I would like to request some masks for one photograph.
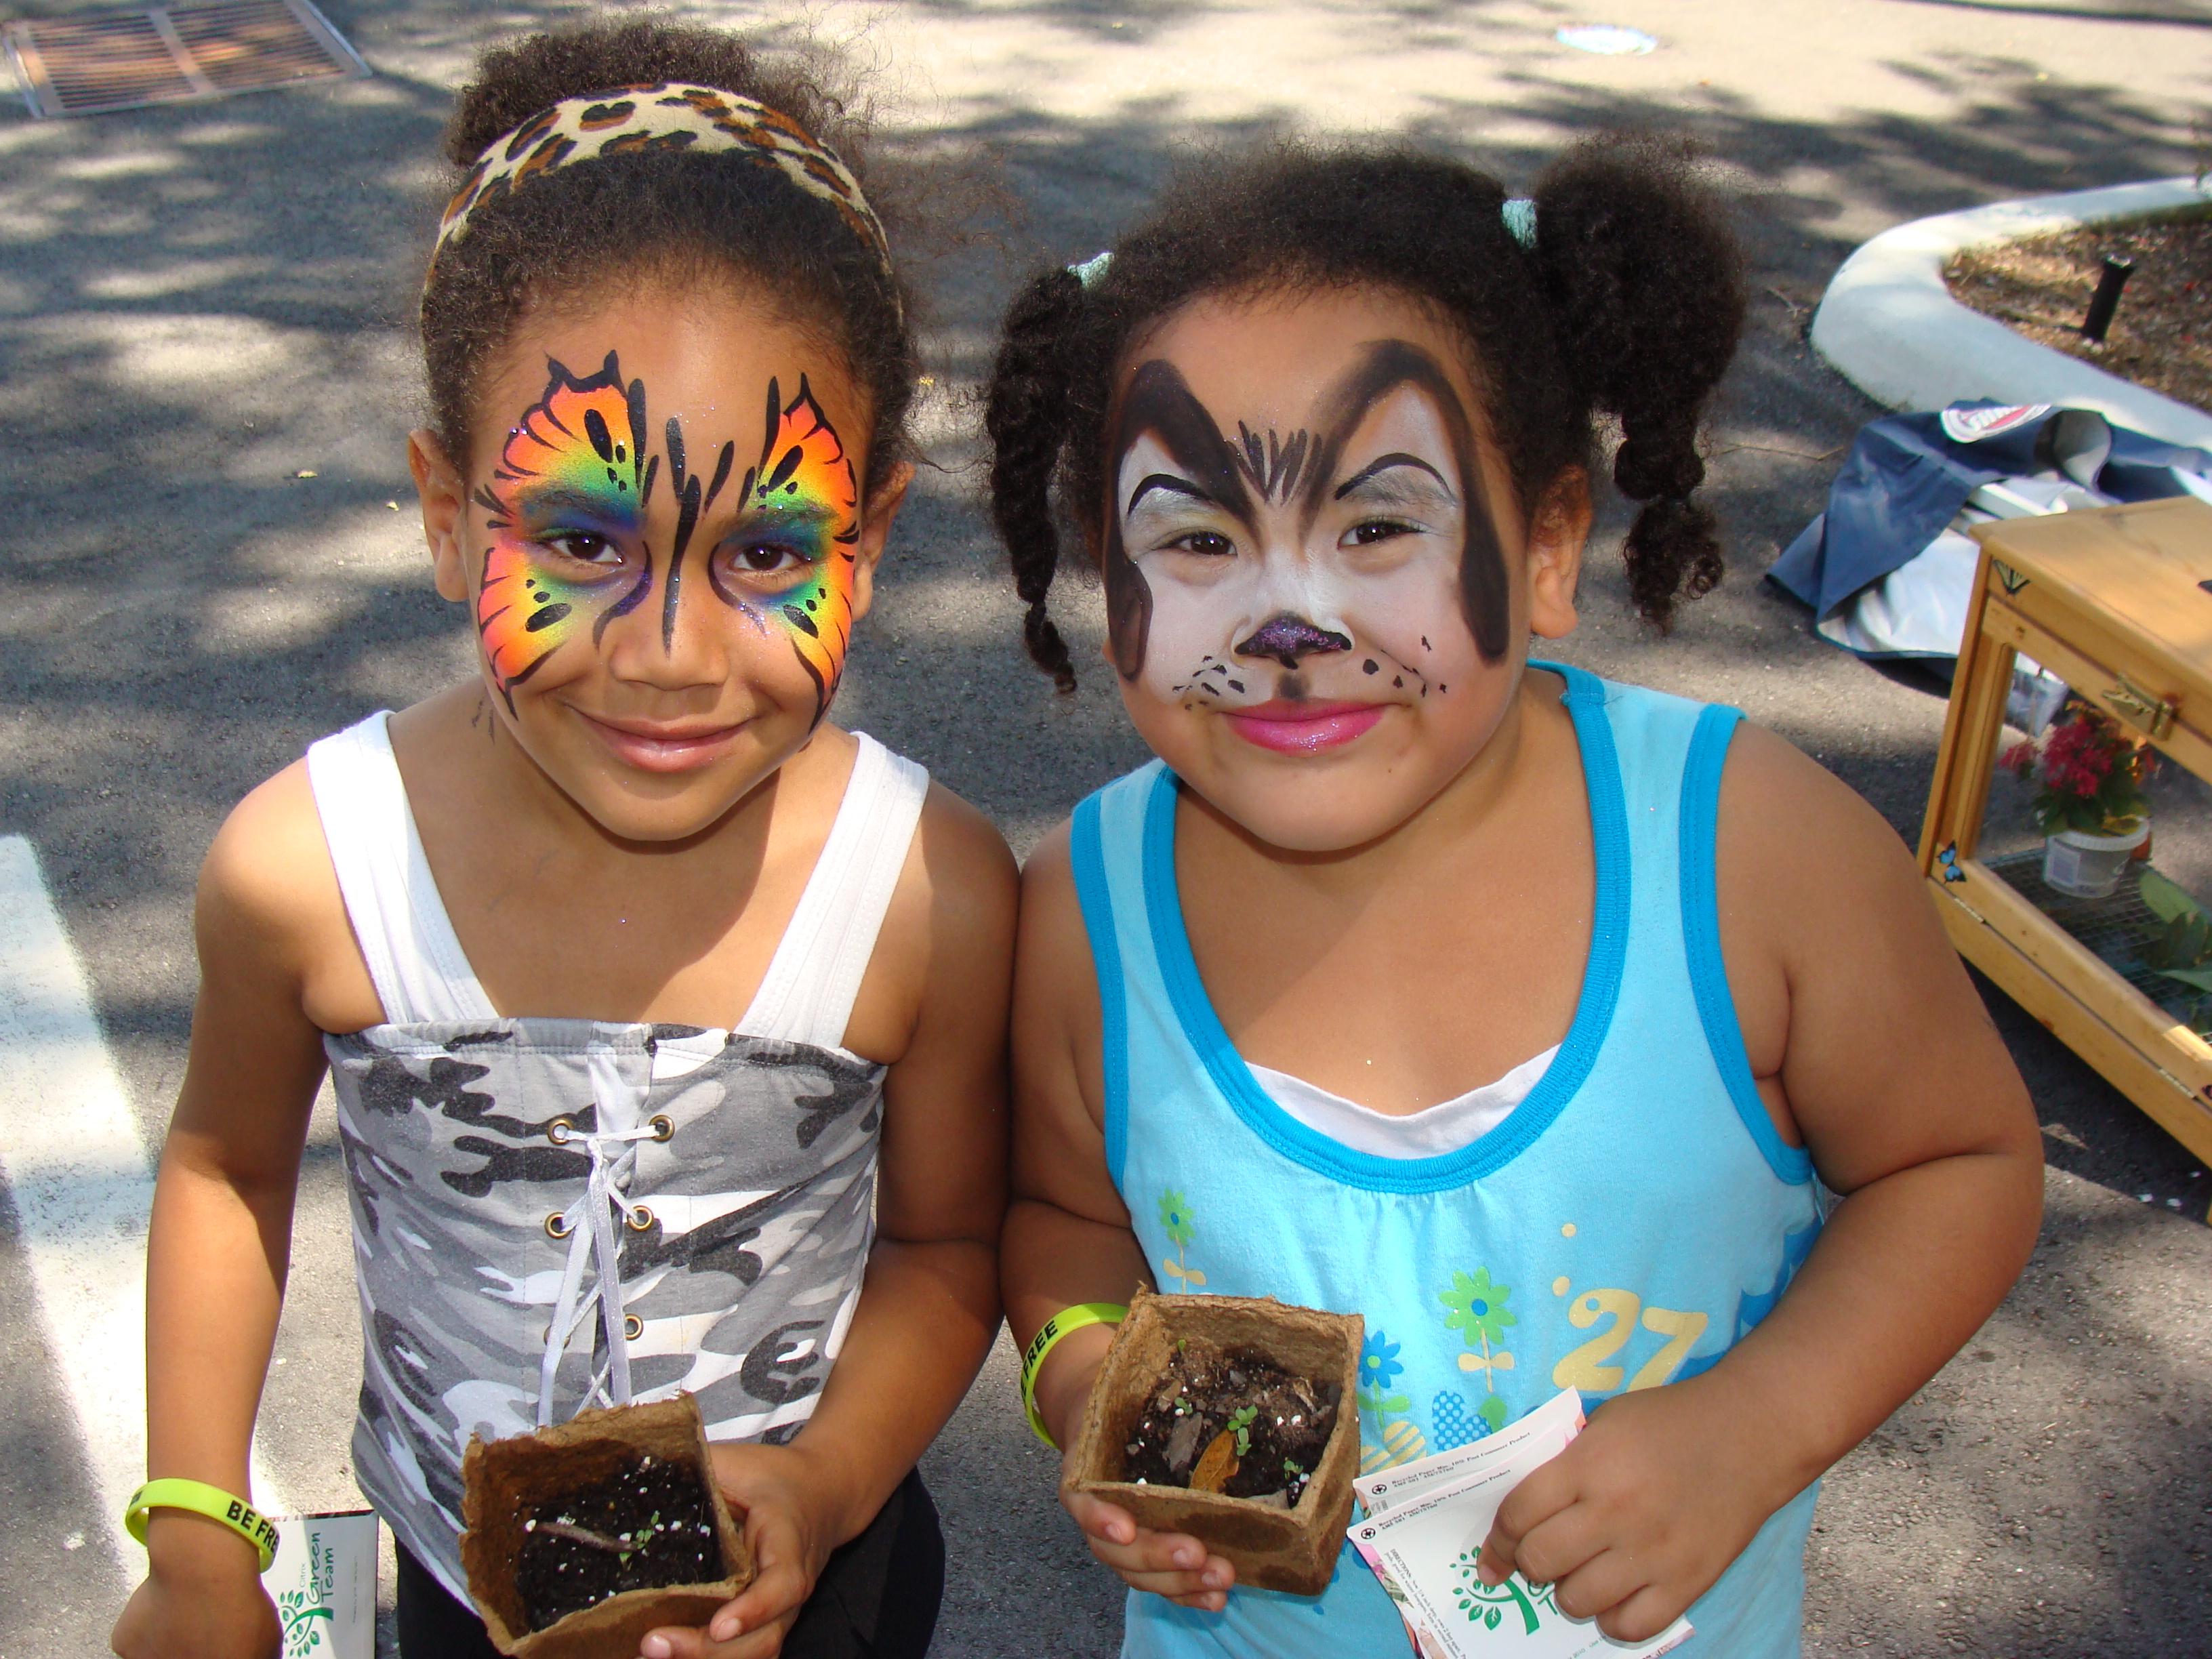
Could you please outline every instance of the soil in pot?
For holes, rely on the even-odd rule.
[[[697,1468],[641,1454],[629,1460],[611,1476],[537,1505],[524,1516],[525,1538],[516,1559],[515,1579],[532,1630],[544,1630],[561,1619],[623,1591],[711,1583],[726,1575],[711,1504]]]
[[[1214,1349],[1208,1344],[1187,1340],[1179,1343],[1163,1379],[1130,1432],[1121,1480],[1131,1482],[1211,1492],[1294,1508],[1319,1462],[1336,1422],[1339,1388],[1294,1376],[1253,1348]]]

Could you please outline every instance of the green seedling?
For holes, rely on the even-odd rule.
[[[1250,1443],[1249,1427],[1257,1417],[1257,1407],[1249,1405],[1232,1413],[1228,1421],[1227,1427],[1234,1432],[1236,1451],[1240,1459],[1249,1455]]]

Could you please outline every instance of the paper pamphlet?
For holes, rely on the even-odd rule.
[[[1551,1586],[1530,1586],[1516,1573],[1495,1587],[1482,1583],[1475,1561],[1504,1498],[1528,1474],[1565,1449],[1583,1425],[1580,1396],[1571,1389],[1503,1431],[1467,1447],[1356,1479],[1353,1486],[1368,1513],[1348,1530],[1352,1540],[1397,1606],[1424,1659],[1644,1659],[1676,1647],[1692,1632],[1684,1620],[1645,1644],[1616,1643],[1590,1621],[1571,1619],[1557,1607]]]
[[[1402,1505],[1412,1498],[1456,1483],[1515,1453],[1532,1439],[1564,1430],[1560,1448],[1578,1431],[1584,1420],[1578,1391],[1570,1389],[1498,1432],[1462,1448],[1355,1478],[1354,1490],[1370,1516]],[[1529,1468],[1557,1454],[1554,1449],[1528,1465]]]
[[[278,1614],[283,1632],[282,1659],[374,1659],[379,1521],[373,1510],[270,1518],[279,1537],[275,1559],[262,1578]]]

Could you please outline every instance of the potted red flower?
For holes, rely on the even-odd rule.
[[[2116,890],[2124,866],[2149,839],[2150,808],[2142,789],[2155,763],[2151,746],[2103,711],[2077,698],[2070,698],[2057,720],[2040,738],[2019,744],[2005,753],[2000,763],[2024,779],[2040,776],[2032,808],[2045,836],[2044,880],[2057,891],[2080,897],[2106,897]]]

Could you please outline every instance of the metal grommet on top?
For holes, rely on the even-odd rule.
[[[653,1131],[653,1138],[656,1141],[664,1143],[672,1139],[676,1129],[672,1121],[666,1115],[657,1115],[649,1120],[650,1126]]]
[[[572,1118],[563,1115],[550,1121],[544,1127],[544,1133],[548,1139],[556,1146],[565,1146],[575,1132],[576,1125]]]
[[[641,1336],[643,1329],[642,1321],[635,1314],[625,1314],[623,1323],[624,1335],[627,1340],[635,1341]]]
[[[626,1224],[634,1231],[642,1232],[651,1230],[655,1223],[655,1217],[650,1207],[641,1204],[635,1206],[626,1216]]]
[[[544,1218],[544,1231],[550,1238],[556,1240],[563,1240],[570,1237],[575,1229],[567,1220],[563,1212],[550,1212]]]

